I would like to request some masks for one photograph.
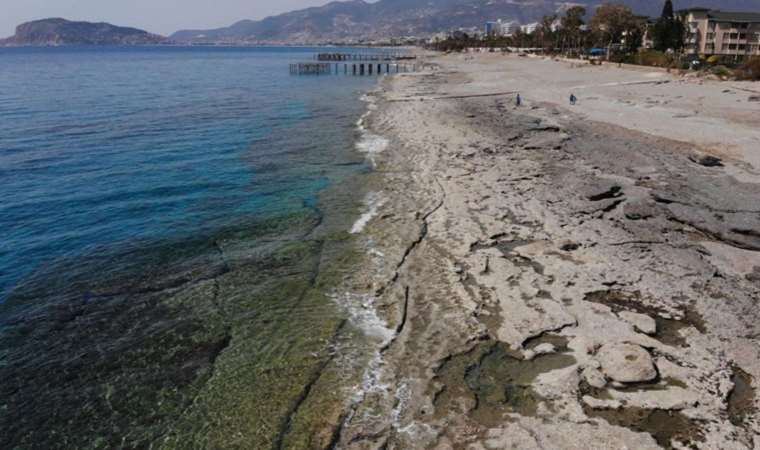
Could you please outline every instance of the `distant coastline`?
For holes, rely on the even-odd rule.
[[[136,47],[151,48],[348,48],[405,48],[410,49],[418,47],[410,45],[375,45],[365,44],[361,45],[345,43],[323,44],[325,43],[190,43],[174,42],[170,41],[162,43],[148,44],[90,44],[74,43],[52,44],[25,44],[7,43],[0,39],[0,48],[50,48],[97,47],[128,47],[132,48]]]

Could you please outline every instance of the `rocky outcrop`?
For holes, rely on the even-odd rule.
[[[589,120],[540,97],[546,91],[559,92],[569,80],[597,85],[636,73],[580,74],[572,65],[533,58],[450,55],[435,57],[421,74],[387,78],[372,98],[379,98],[364,124],[393,144],[377,158],[377,181],[387,201],[366,227],[368,289],[373,288],[379,313],[397,334],[382,350],[375,388],[352,406],[336,440],[340,448],[664,448],[756,448],[758,360],[757,263],[757,176],[745,173],[726,155],[724,168],[694,164],[688,158],[699,146]],[[677,96],[693,90],[708,95],[723,87],[694,85],[659,92],[679,109]],[[584,111],[585,115],[631,95],[623,86]],[[522,91],[526,107],[516,108],[507,88]],[[669,126],[679,121],[668,112],[661,119]],[[754,129],[737,128],[738,136],[754,136]]]
[[[116,26],[106,23],[74,22],[59,18],[53,18],[25,23],[18,26],[15,35],[9,38],[0,40],[0,46],[49,46],[72,45],[150,45],[167,43],[169,39],[139,29]]]

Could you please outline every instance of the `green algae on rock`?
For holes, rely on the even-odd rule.
[[[310,210],[228,229],[209,236],[145,247],[142,251],[128,250],[129,259],[112,254],[78,262],[67,272],[56,267],[19,288],[3,307],[5,317],[0,337],[3,410],[0,416],[2,448],[137,448],[150,446],[164,448],[306,448],[314,446],[304,436],[329,442],[333,428],[337,427],[345,398],[335,385],[343,380],[335,370],[326,370],[335,355],[333,346],[346,321],[344,315],[328,295],[327,289],[337,284],[353,261],[352,240],[341,232],[314,232],[322,218]],[[102,271],[108,261],[123,261],[123,266],[109,272]]]
[[[531,360],[525,360],[519,353],[511,350],[505,343],[486,341],[478,344],[468,352],[453,356],[442,364],[437,372],[436,380],[442,387],[435,397],[436,416],[443,417],[450,411],[471,416],[479,423],[496,426],[504,421],[508,412],[526,416],[535,416],[538,410],[538,404],[545,400],[533,389],[532,384],[540,374],[572,366],[576,361],[571,355],[564,353],[554,353],[539,355]],[[561,339],[551,339],[557,344],[566,344],[566,340]],[[560,346],[561,351],[567,350]]]

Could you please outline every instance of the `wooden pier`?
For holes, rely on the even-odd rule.
[[[377,76],[387,74],[393,74],[415,72],[419,69],[416,63],[411,64],[395,62],[346,62],[342,63],[298,63],[290,64],[290,75],[336,75],[359,76]]]
[[[291,75],[330,75],[332,72],[332,64],[328,63],[300,63],[296,64],[290,64],[290,71]]]
[[[403,53],[320,53],[315,55],[315,59],[319,61],[386,61],[408,61],[418,58],[414,55]]]

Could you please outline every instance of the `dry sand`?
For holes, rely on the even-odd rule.
[[[366,247],[366,276],[356,289],[366,308],[367,325],[377,338],[378,352],[334,439],[338,448],[543,449],[760,448],[757,384],[760,379],[760,140],[760,104],[745,101],[753,85],[677,79],[667,73],[602,67],[574,67],[572,63],[484,54],[471,60],[455,55],[433,58],[428,71],[386,79],[374,96],[376,105],[364,124],[389,145],[377,146],[373,214],[359,230]],[[694,162],[703,151],[726,158],[725,167],[706,167]],[[484,95],[520,91],[526,106],[515,108],[513,95]],[[571,90],[581,99],[574,108],[566,104]]]

